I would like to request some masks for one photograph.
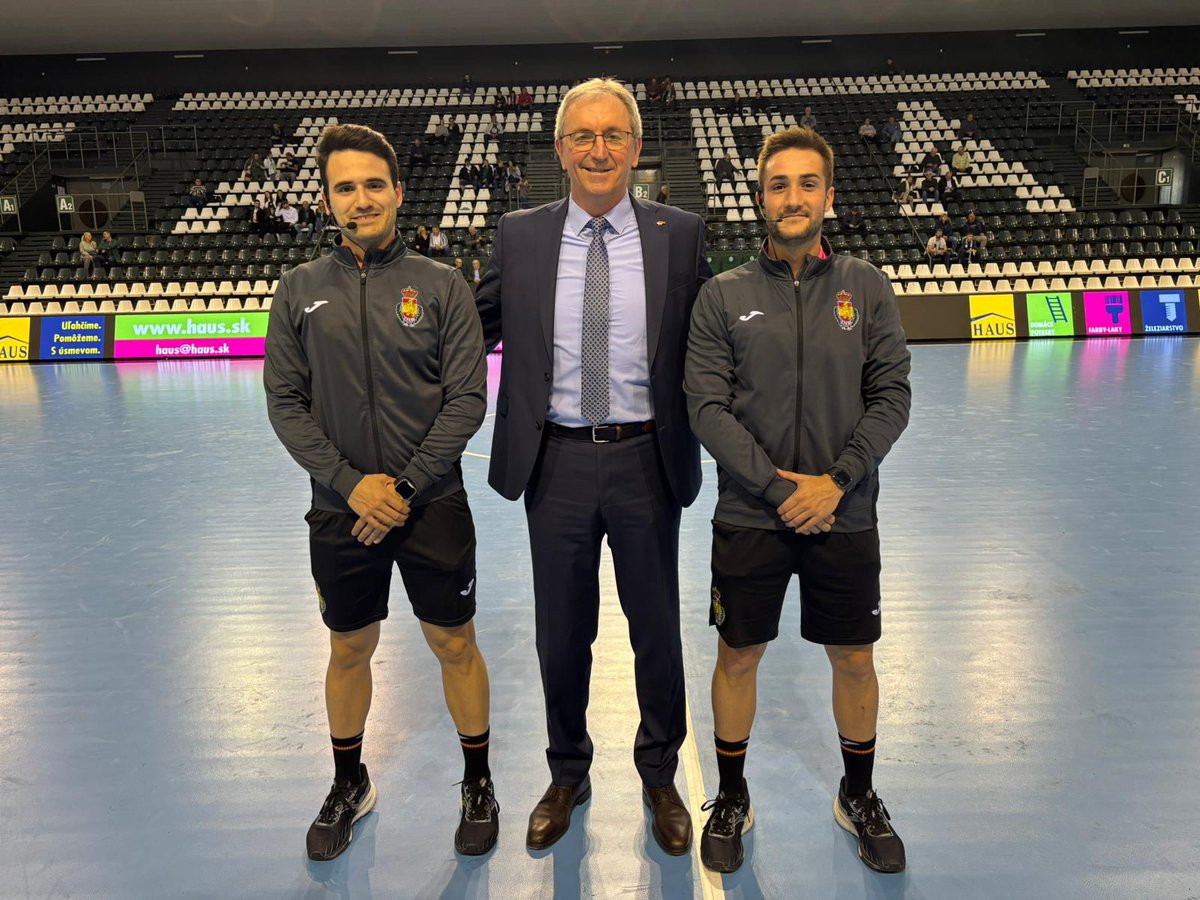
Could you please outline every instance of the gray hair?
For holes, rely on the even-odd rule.
[[[594,78],[573,87],[563,98],[557,111],[555,125],[555,138],[560,139],[564,136],[563,125],[567,111],[571,105],[578,101],[604,95],[616,98],[625,106],[629,115],[635,139],[642,138],[642,121],[635,98],[625,85],[615,79],[607,78]]]

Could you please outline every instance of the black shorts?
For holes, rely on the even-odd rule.
[[[792,575],[799,575],[801,604],[801,635],[807,641],[828,645],[870,644],[878,640],[881,633],[879,540],[877,528],[862,532],[800,535],[790,531],[749,528],[713,521],[712,578],[710,622],[729,646],[737,648],[768,642],[777,637],[782,606]]]
[[[392,564],[398,567],[415,615],[420,620],[441,627],[455,627],[471,620],[475,612],[476,586],[476,543],[473,522],[465,490],[414,508],[406,524],[390,531],[379,544],[366,546],[351,534],[356,515],[312,509],[304,516],[310,527],[310,557],[322,618],[329,629],[338,633],[355,630],[387,617]]]

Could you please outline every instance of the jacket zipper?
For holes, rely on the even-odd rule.
[[[382,450],[377,416],[370,348],[368,325],[367,292],[367,283],[368,271],[365,259],[360,274],[360,306],[363,346],[369,409],[377,460],[376,471],[383,472]]]
[[[803,367],[803,334],[800,280],[793,278],[796,322],[797,345],[796,392],[795,432],[794,445],[795,454],[792,471],[799,473],[802,426]]]

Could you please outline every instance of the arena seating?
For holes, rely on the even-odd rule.
[[[837,157],[836,202],[825,228],[836,250],[860,255],[885,269],[903,294],[1194,285],[1197,236],[1194,218],[1172,210],[1081,210],[1073,186],[1065,183],[1024,128],[1028,104],[1056,100],[1038,72],[1006,71],[793,79],[677,80],[674,105],[647,103],[645,84],[635,85],[649,137],[694,158],[710,228],[710,257],[716,270],[740,264],[756,254],[762,233],[753,204],[755,158],[764,134],[794,124],[810,105]],[[314,239],[253,232],[248,218],[255,198],[281,190],[293,203],[316,202],[321,187],[313,150],[322,127],[338,120],[362,122],[382,131],[398,149],[407,190],[398,225],[409,235],[420,225],[439,225],[452,236],[451,256],[464,256],[460,235],[472,224],[484,236],[483,263],[497,219],[514,204],[503,192],[461,184],[455,173],[462,164],[515,160],[525,170],[530,157],[552,150],[554,111],[568,84],[524,85],[533,97],[533,107],[519,111],[494,109],[501,86],[345,90],[190,92],[170,99],[170,119],[149,124],[195,136],[199,162],[196,172],[179,172],[146,231],[118,234],[120,250],[112,266],[87,278],[79,262],[77,237],[56,238],[6,291],[0,311],[132,305],[133,309],[226,308],[267,302],[280,273],[312,256]],[[61,140],[74,129],[149,122],[154,98],[147,93],[81,97],[0,98],[0,166],[21,159],[22,147],[36,140]],[[935,144],[948,163],[962,119],[973,111],[982,131],[964,144],[974,163],[951,202],[899,204],[895,199],[898,183]],[[1121,91],[1151,92],[1197,111],[1196,95],[1185,89],[1200,82],[1199,69],[1081,70],[1068,75],[1083,96],[1117,98]],[[930,265],[923,246],[942,211],[958,225],[969,209],[976,211],[990,232],[986,257],[969,264]],[[290,147],[301,168],[294,178],[252,182],[242,174],[254,151],[279,159]],[[857,129],[868,114],[878,126],[895,115],[904,136],[893,148],[862,142]],[[446,117],[463,127],[462,141],[445,147],[433,142],[434,128]],[[204,178],[212,193],[207,205],[192,209],[186,193],[194,174]],[[860,206],[869,225],[863,234],[848,235],[839,222],[851,206]],[[716,185],[712,166],[728,151],[735,168],[734,180]],[[409,166],[408,149],[418,135],[431,146],[425,166]],[[282,126],[285,141],[272,144],[272,123]],[[500,123],[500,137],[487,135],[493,117]]]

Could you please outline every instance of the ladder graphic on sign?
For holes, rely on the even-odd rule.
[[[1047,295],[1046,300],[1052,323],[1061,323],[1065,324],[1069,321],[1065,311],[1063,299],[1060,295]]]

